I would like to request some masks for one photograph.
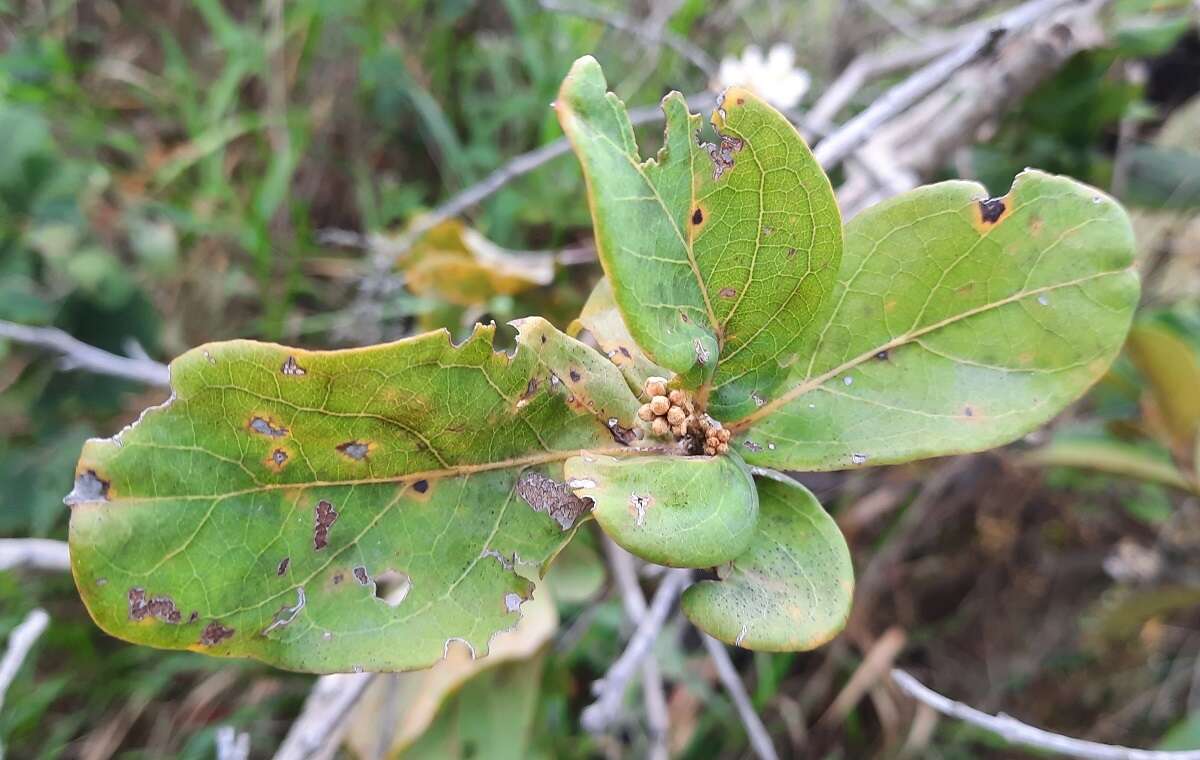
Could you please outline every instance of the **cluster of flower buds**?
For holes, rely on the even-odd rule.
[[[651,424],[652,433],[659,437],[673,436],[676,440],[692,442],[695,448],[710,456],[727,452],[731,433],[708,415],[703,413],[697,414],[692,400],[687,393],[679,389],[668,390],[665,378],[649,377],[644,386],[644,393],[650,400],[641,406],[638,412],[639,418]]]

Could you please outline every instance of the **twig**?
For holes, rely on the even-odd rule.
[[[1009,742],[1084,760],[1200,760],[1200,750],[1172,751],[1142,750],[1077,739],[1057,734],[1025,724],[1003,713],[993,716],[943,696],[925,686],[905,671],[895,669],[891,671],[892,680],[909,696],[947,716],[955,718],[995,734]]]
[[[39,570],[64,572],[71,570],[67,542],[47,539],[25,538],[23,539],[0,539],[0,572],[16,568],[27,568]]]
[[[590,733],[603,733],[618,717],[625,692],[628,684],[657,637],[676,598],[690,579],[690,573],[685,570],[673,570],[665,574],[646,613],[640,620],[624,651],[608,670],[604,677],[593,684],[593,690],[597,698],[593,703],[584,709],[581,715],[581,725]]]
[[[348,728],[347,715],[360,698],[377,674],[373,673],[355,673],[321,676],[306,700],[301,713],[294,723],[274,756],[275,760],[307,760],[339,739],[343,731]]]
[[[30,650],[48,625],[49,617],[43,609],[34,609],[26,617],[10,634],[7,648],[0,663],[0,708],[2,708],[7,690],[15,678]],[[0,759],[4,756],[3,746],[0,744]]]
[[[642,680],[643,700],[646,712],[646,721],[652,747],[647,756],[655,760],[664,760],[670,756],[667,744],[669,730],[669,718],[663,682],[657,662],[649,657],[642,662]],[[633,556],[605,535],[601,539],[615,581],[620,592],[626,615],[636,625],[646,615],[648,607],[638,580]]]
[[[247,760],[250,749],[250,735],[244,732],[240,733],[232,726],[224,725],[217,728],[215,740],[217,760]]]
[[[703,50],[686,39],[654,25],[646,24],[636,19],[577,0],[570,4],[562,3],[557,0],[540,0],[540,5],[545,10],[588,18],[601,22],[615,29],[638,37],[651,44],[663,44],[675,51],[698,68],[711,79],[716,76],[718,68],[717,63]]]
[[[752,748],[760,760],[778,760],[778,755],[768,732],[756,712],[743,683],[724,645],[701,631],[702,641],[710,657],[716,666],[718,676],[724,688],[733,701],[739,717],[746,731]]]
[[[1060,6],[1081,0],[1032,0],[1005,14],[998,20],[970,36],[966,42],[946,53],[887,91],[870,106],[818,144],[814,151],[815,156],[824,168],[829,169],[842,161],[870,138],[878,128],[935,90],[957,72],[989,52],[1001,37],[1017,29],[1033,23]]]
[[[49,327],[33,327],[0,320],[0,338],[6,338],[20,343],[50,350],[63,355],[62,363],[63,369],[82,369],[157,386],[167,386],[169,382],[169,372],[167,366],[149,359],[126,357],[111,353],[82,342],[60,329]]]

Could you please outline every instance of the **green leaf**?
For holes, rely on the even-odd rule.
[[[1024,455],[1020,460],[1032,465],[1084,468],[1161,484],[1188,491],[1196,490],[1186,477],[1172,461],[1169,453],[1153,445],[1140,445],[1106,437],[1082,436],[1060,436],[1050,443]]]
[[[1169,312],[1160,312],[1140,319],[1130,332],[1128,343],[1129,356],[1147,381],[1155,402],[1162,413],[1163,422],[1181,449],[1190,448],[1200,428],[1200,367],[1199,334],[1195,333],[1196,326],[1187,324]]]
[[[569,403],[605,422],[615,437],[626,443],[634,443],[643,426],[636,416],[641,402],[632,392],[620,370],[610,361],[585,344],[559,331],[542,317],[530,317],[513,321],[509,323],[518,330],[518,344],[527,348],[549,372],[549,382],[553,385],[563,385],[569,392]]]
[[[577,497],[594,501],[593,515],[608,535],[619,545],[639,557],[661,565],[698,568],[711,567],[735,558],[750,545],[758,515],[758,500],[753,481],[744,463],[737,456],[701,457],[653,456],[621,459],[585,453],[566,461],[563,475]]]
[[[661,102],[667,122],[664,147],[654,159],[641,160],[625,107],[608,89],[596,60],[587,57],[577,60],[561,88],[555,109],[582,165],[588,188],[599,255],[630,333],[653,361],[679,374],[689,388],[712,380],[711,412],[728,418],[750,410],[786,376],[785,365],[832,286],[841,250],[841,223],[831,185],[800,136],[785,118],[746,89],[728,89],[711,120],[720,138],[715,146],[699,143],[700,117],[689,113],[682,96],[674,91]]]
[[[734,559],[721,581],[703,581],[688,589],[682,597],[682,609],[691,621],[707,633],[727,643],[759,651],[801,651],[816,648],[836,635],[844,626],[850,610],[853,586],[853,568],[848,548],[838,526],[806,488],[782,475],[771,473],[756,480],[759,494],[759,521],[751,547]]]
[[[847,224],[845,253],[830,315],[806,338],[783,394],[733,425],[750,464],[792,469],[829,470],[980,450],[1007,443],[1046,422],[1102,376],[1120,348],[1139,296],[1131,229],[1124,211],[1109,197],[1067,178],[1026,170],[1003,198],[987,199],[981,185],[955,181],[919,188],[863,212]]]
[[[513,626],[532,585],[513,571],[514,564],[543,567],[570,537],[569,528],[584,506],[561,484],[561,461],[583,449],[620,453],[605,423],[569,402],[531,351],[521,349],[512,357],[492,351],[493,327],[480,327],[459,347],[443,331],[362,350],[311,352],[246,341],[212,344],[188,352],[171,365],[174,397],[113,440],[87,442],[78,466],[70,529],[73,573],[88,610],[104,630],[135,643],[228,656],[250,656],[281,667],[316,672],[416,669],[440,661],[450,641],[460,640],[482,657],[492,633]],[[379,583],[391,577],[409,591],[394,607],[377,596]]]
[[[632,338],[616,305],[608,278],[602,278],[595,286],[580,314],[578,324],[589,332],[612,363],[616,365],[625,377],[628,384],[636,393],[641,393],[648,377],[668,377],[671,373],[651,361]]]

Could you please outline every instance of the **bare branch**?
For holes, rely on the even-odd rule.
[[[7,648],[0,662],[0,708],[2,708],[7,690],[16,676],[29,652],[49,623],[49,615],[43,609],[34,609],[26,617],[10,634]],[[3,746],[0,744],[0,759],[4,756]]]
[[[623,653],[613,664],[603,678],[593,683],[593,691],[598,698],[581,713],[581,724],[589,733],[602,733],[617,719],[628,684],[644,658],[648,654],[678,595],[690,580],[690,572],[685,570],[672,570],[665,573],[646,614],[640,620]]]
[[[62,365],[64,369],[80,369],[157,386],[167,386],[169,382],[169,372],[167,366],[146,358],[132,358],[111,353],[82,342],[60,329],[49,327],[34,327],[0,320],[0,338],[6,338],[16,342],[57,352],[63,356]]]
[[[703,50],[686,39],[654,25],[646,24],[637,19],[578,0],[569,4],[553,0],[540,0],[540,5],[545,10],[587,18],[601,22],[615,29],[638,37],[651,44],[664,44],[689,61],[710,78],[716,77],[718,68],[716,62]]]
[[[654,760],[666,760],[669,756],[667,742],[669,730],[669,718],[663,682],[657,663],[653,658],[646,658],[642,664],[642,687],[647,726],[650,736],[651,748],[647,755]],[[615,581],[620,592],[626,615],[635,625],[646,615],[648,607],[637,578],[637,572],[633,555],[621,548],[607,536],[603,534],[602,542]]]
[[[217,728],[215,740],[217,760],[247,760],[250,749],[250,735],[244,732],[239,734],[233,726],[224,725]]]
[[[65,572],[71,570],[67,542],[47,539],[24,538],[22,539],[0,539],[0,571],[18,568],[27,568],[46,571]]]
[[[1002,16],[995,22],[971,35],[966,42],[941,56],[886,92],[870,106],[818,144],[814,151],[817,160],[827,170],[841,162],[871,137],[876,130],[945,83],[956,73],[990,51],[1004,35],[1033,23],[1059,7],[1071,3],[1080,3],[1082,0],[1032,0]]]
[[[752,748],[760,760],[778,760],[778,755],[768,732],[756,712],[743,683],[724,645],[720,642],[704,633],[700,632],[704,646],[716,666],[719,679],[733,701],[741,722],[746,730]]]
[[[905,671],[894,669],[891,673],[893,681],[909,696],[947,716],[955,718],[995,734],[1009,742],[1084,760],[1200,760],[1200,750],[1176,751],[1143,750],[1105,744],[1072,738],[1027,725],[1005,714],[993,716],[961,703],[949,699],[925,686]]]
[[[341,739],[342,733],[349,725],[346,716],[361,697],[377,674],[373,673],[354,673],[329,675],[320,677],[306,700],[301,713],[294,723],[274,756],[275,760],[306,760],[329,748]]]

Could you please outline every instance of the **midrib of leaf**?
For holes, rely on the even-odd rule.
[[[816,377],[810,378],[790,389],[743,418],[726,425],[737,432],[743,430],[781,407],[821,386],[841,374],[869,360],[880,352],[891,350],[925,335],[957,322],[1029,297],[1063,288],[1076,286],[1097,279],[1132,271],[1127,268],[1096,273],[1088,276],[1043,287],[1020,291],[997,301],[979,306],[957,314],[918,330],[906,333],[866,351]],[[819,343],[814,351],[814,357],[819,349]]]
[[[719,347],[723,345],[722,328],[715,315],[704,279],[695,257],[693,247],[692,230],[685,236],[667,207],[655,185],[645,173],[644,165],[655,161],[654,157],[647,159],[644,163],[640,163],[626,151],[621,149],[609,136],[599,131],[592,132],[612,146],[635,170],[652,193],[656,203],[664,213],[684,248],[690,268],[696,281],[704,302],[706,315],[714,331]],[[695,151],[688,150],[688,167],[692,177],[691,188],[691,208],[695,207],[697,198],[696,193]],[[586,126],[587,122],[580,119],[579,123]]]
[[[624,446],[595,448],[555,450],[532,455],[476,464],[466,464],[389,476],[329,481],[316,480],[304,482],[273,483],[224,493],[153,496],[121,496],[115,500],[121,503],[146,503],[158,501],[188,501],[212,499],[217,500],[277,490],[366,485],[380,485],[402,483],[407,480],[434,479],[467,475],[490,471],[537,465],[563,460],[586,453],[613,456],[645,456],[649,450]],[[128,447],[165,448],[157,444],[127,443]],[[105,504],[109,502],[98,501],[88,503]]]

